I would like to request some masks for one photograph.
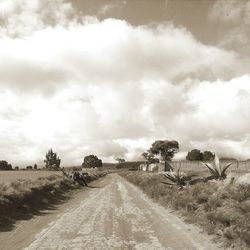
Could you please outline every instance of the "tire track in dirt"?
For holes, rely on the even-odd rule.
[[[44,249],[48,250],[53,249],[106,249],[139,249],[144,249],[193,250],[217,250],[216,246],[210,243],[208,238],[198,232],[197,228],[186,224],[177,217],[145,196],[138,188],[129,183],[118,175],[114,174],[106,178],[110,178],[106,187],[91,190],[86,198],[82,200],[79,206],[69,209],[57,219],[51,223],[38,234],[36,236],[32,244],[25,248],[27,250]]]

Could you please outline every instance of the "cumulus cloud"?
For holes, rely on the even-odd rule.
[[[28,27],[28,31],[20,29],[27,26],[22,19],[14,33],[9,33],[12,21],[8,21],[2,30],[0,41],[0,78],[0,98],[3,105],[0,106],[0,157],[16,164],[28,162],[40,162],[48,148],[53,147],[58,153],[66,165],[81,164],[84,155],[93,153],[108,161],[118,157],[124,157],[128,159],[135,159],[156,139],[175,139],[180,142],[181,150],[186,151],[196,147],[217,151],[222,154],[233,154],[244,158],[250,153],[248,145],[249,138],[247,108],[250,104],[250,84],[249,59],[240,57],[236,52],[203,44],[198,41],[185,29],[169,23],[160,24],[153,27],[142,26],[134,27],[124,21],[113,19],[107,19],[103,21],[88,17],[81,22],[68,18],[68,13],[74,12],[71,5],[61,0],[54,1],[50,7],[43,8],[46,1],[27,1],[27,8],[21,9],[21,13],[26,12],[34,18],[34,27]],[[54,13],[60,11],[62,18],[55,16],[54,23],[48,24],[43,12],[48,9]],[[17,13],[17,8],[0,1],[5,5],[5,14],[17,21],[19,17],[11,14]],[[15,0],[15,6],[23,2]]]
[[[71,87],[59,92],[49,99],[42,97],[27,98],[27,103],[23,103],[23,98],[13,93],[7,98],[9,102],[4,109],[14,104],[18,105],[15,111],[20,116],[1,117],[1,145],[6,157],[22,161],[37,160],[37,157],[42,157],[47,148],[51,146],[57,150],[67,164],[79,164],[85,154],[94,153],[106,160],[111,160],[119,156],[129,159],[137,159],[142,151],[148,148],[155,139],[175,139],[179,141],[181,150],[186,151],[197,147],[203,150],[210,149],[222,155],[232,155],[245,158],[250,154],[249,147],[249,123],[247,108],[250,104],[250,76],[246,75],[229,81],[199,82],[192,84],[185,82],[181,85],[176,85],[166,82],[155,82],[153,86],[151,81],[141,83],[141,94],[134,105],[130,105],[130,101],[134,99],[130,92],[120,91],[119,87],[113,87],[112,95],[107,95],[108,103],[99,93],[99,89],[83,86]],[[120,104],[120,97],[128,102]],[[162,90],[162,95],[158,95]]]
[[[47,90],[49,86],[60,85],[71,82],[80,82],[84,84],[121,84],[125,82],[137,82],[146,79],[163,79],[178,83],[189,76],[202,79],[213,80],[220,78],[225,79],[240,75],[247,72],[249,67],[249,61],[241,58],[235,53],[209,46],[205,46],[194,39],[191,34],[184,29],[177,28],[170,24],[160,25],[156,29],[145,27],[133,27],[124,21],[109,19],[102,22],[93,20],[67,28],[62,27],[48,28],[35,32],[24,40],[20,38],[12,39],[5,37],[0,40],[0,54],[2,59],[0,63],[0,84],[25,89],[43,88]]]

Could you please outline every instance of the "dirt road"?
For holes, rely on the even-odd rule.
[[[99,188],[88,189],[87,194],[83,195],[80,202],[72,205],[65,211],[60,214],[40,231],[25,249],[27,250],[40,249],[105,249],[142,249],[146,250],[151,249],[155,250],[158,249],[189,250],[193,249],[202,250],[217,250],[216,246],[212,244],[206,236],[201,234],[197,228],[186,224],[177,217],[145,196],[138,188],[129,183],[118,175],[114,174],[108,176],[103,180],[98,183]]]

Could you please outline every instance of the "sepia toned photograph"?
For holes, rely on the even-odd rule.
[[[0,250],[250,250],[250,0],[0,0]]]

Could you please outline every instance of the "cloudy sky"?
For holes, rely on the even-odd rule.
[[[250,7],[250,1],[244,0],[109,0],[0,0],[0,158],[8,161],[15,165],[41,163],[48,148],[52,147],[62,159],[63,165],[71,165],[80,164],[84,156],[91,153],[97,154],[105,161],[112,161],[117,157],[124,157],[128,160],[136,159],[156,139],[174,139],[179,141],[181,152],[178,157],[183,156],[189,150],[196,148],[215,151],[221,156],[233,156],[243,159],[250,158]]]

